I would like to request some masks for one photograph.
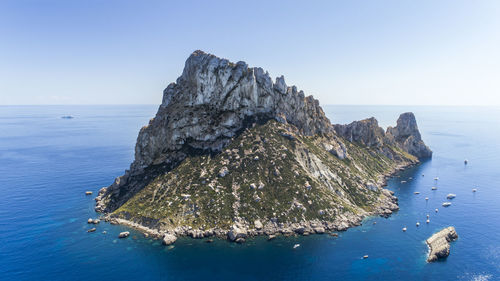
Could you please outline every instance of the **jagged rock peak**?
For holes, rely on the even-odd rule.
[[[426,146],[421,137],[414,114],[411,112],[407,112],[402,114],[401,114],[397,121],[396,128],[388,127],[386,132],[386,136],[390,141],[394,141],[397,145],[405,151],[419,158],[427,158],[432,156],[432,151]]]
[[[182,74],[175,83],[171,83],[164,91],[162,103],[155,118],[150,121],[149,125],[141,129],[136,145],[135,160],[131,167],[132,172],[139,171],[152,164],[175,163],[185,158],[189,151],[219,151],[230,142],[235,135],[251,123],[274,118],[278,121],[295,125],[301,134],[308,135],[333,131],[332,126],[319,104],[311,95],[307,97],[294,86],[287,86],[283,76],[276,78],[274,83],[267,72],[260,68],[251,68],[244,62],[234,63],[199,50],[192,53],[187,60]]]
[[[432,151],[426,146],[421,137],[414,114],[409,112],[400,115],[397,121],[396,127],[388,127],[386,132],[379,126],[377,120],[371,116],[371,118],[359,121],[355,121],[346,125],[334,125],[334,128],[338,135],[339,135],[351,142],[357,142],[367,146],[376,147],[380,147],[384,144],[394,145],[411,154],[419,158],[426,158],[432,156]],[[383,152],[388,157],[392,159],[391,155]]]

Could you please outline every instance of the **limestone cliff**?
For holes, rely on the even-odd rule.
[[[347,125],[335,125],[334,128],[337,134],[352,142],[357,142],[363,145],[377,148],[380,152],[385,154],[389,158],[393,159],[394,155],[389,152],[384,150],[384,144],[392,145],[398,147],[404,151],[419,158],[428,158],[432,156],[432,151],[424,144],[417,126],[416,119],[412,112],[402,113],[398,119],[396,127],[388,127],[386,133],[382,128],[378,126],[378,122],[374,117],[359,121],[355,121]]]
[[[308,233],[342,229],[358,224],[364,216],[372,214],[388,215],[398,208],[396,198],[387,190],[381,188],[386,176],[403,167],[418,163],[417,157],[425,156],[426,146],[422,142],[413,114],[403,114],[395,127],[384,132],[373,118],[348,125],[332,125],[315,99],[305,95],[294,86],[287,86],[282,75],[273,82],[268,73],[260,68],[249,68],[245,62],[234,63],[196,50],[187,60],[182,75],[165,89],[162,102],[155,117],[140,130],[135,149],[135,159],[128,171],[110,186],[101,190],[97,199],[96,211],[107,213],[113,219],[124,220],[163,233],[201,237],[209,235],[229,236],[233,241],[251,235],[282,233]]]

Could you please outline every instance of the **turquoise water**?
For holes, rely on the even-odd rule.
[[[324,235],[282,238],[269,242],[262,238],[252,239],[242,245],[217,240],[210,244],[203,240],[179,239],[173,248],[164,247],[157,241],[144,238],[132,229],[129,239],[117,239],[117,234],[127,228],[101,223],[95,233],[86,233],[88,217],[95,217],[93,196],[84,196],[86,190],[97,192],[100,187],[108,185],[127,168],[133,158],[133,150],[138,131],[156,112],[157,106],[2,106],[0,112],[0,280],[293,280],[500,280],[500,145],[500,109],[491,107],[413,107],[325,106],[325,112],[334,123],[344,123],[374,115],[382,126],[393,125],[401,112],[414,111],[424,139],[434,152],[434,158],[402,173],[390,181],[388,187],[399,197],[400,211],[387,219],[376,217],[367,219],[362,226],[340,233],[339,239]],[[445,261],[429,264],[425,262],[427,250],[424,240],[438,229],[451,225],[455,226],[460,238],[452,243],[450,256]],[[440,207],[448,193],[458,194],[449,208]],[[60,119],[65,115],[73,115],[75,119]],[[430,214],[430,224],[425,224],[426,214]],[[296,242],[302,244],[298,249],[291,249]],[[466,167],[462,161],[466,158],[470,161]],[[401,230],[403,226],[409,227],[405,234]],[[418,221],[422,224],[418,229],[414,224]],[[430,190],[433,185],[439,188],[435,191]],[[368,259],[360,259],[365,254],[369,255]],[[478,188],[477,193],[472,193],[472,188]],[[441,178],[436,184],[433,177]]]

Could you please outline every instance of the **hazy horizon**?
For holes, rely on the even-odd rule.
[[[200,1],[184,1],[180,3],[165,1],[117,1],[7,0],[0,3],[0,97],[0,105],[84,104],[89,105],[134,104],[160,104],[163,89],[181,75],[186,58],[195,50],[199,49],[233,61],[241,60],[268,71],[273,78],[284,74],[287,85],[295,85],[307,95],[312,95],[324,105],[381,105],[496,106],[500,104],[500,1],[432,1],[404,2],[393,0],[375,1],[292,1],[285,4],[265,1],[244,2],[222,1],[207,3]]]

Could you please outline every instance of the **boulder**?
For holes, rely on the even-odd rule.
[[[247,236],[247,230],[242,227],[243,226],[233,225],[230,231],[227,233],[229,240],[234,241],[239,238],[246,238]]]
[[[254,223],[255,229],[259,230],[263,228],[263,225],[260,220],[255,220]]]
[[[163,244],[166,245],[170,245],[174,243],[177,239],[178,238],[174,235],[172,234],[168,234],[168,233],[164,235],[163,240]]]

